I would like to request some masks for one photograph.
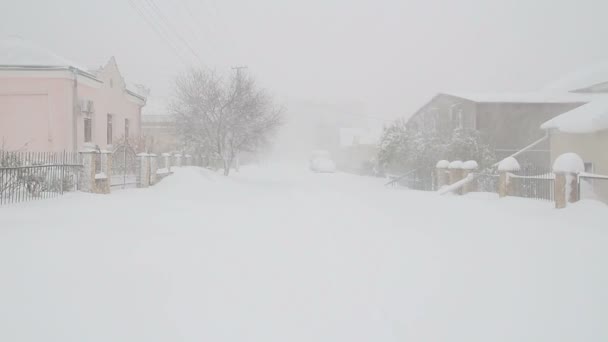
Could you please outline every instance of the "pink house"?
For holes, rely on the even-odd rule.
[[[45,49],[18,38],[11,38],[0,42],[0,149],[44,152],[63,151],[78,151],[85,147],[97,147],[107,150],[127,137],[131,141],[139,140],[141,132],[141,109],[146,103],[146,93],[128,88],[118,68],[113,56],[106,65],[96,70],[87,70]]]

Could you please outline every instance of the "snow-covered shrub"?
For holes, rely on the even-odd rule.
[[[384,129],[379,148],[378,164],[391,173],[401,173],[416,169],[432,170],[437,166],[437,162],[444,159],[453,160],[476,160],[482,168],[491,165],[496,160],[491,146],[486,143],[478,131],[467,129],[456,129],[450,134],[442,134],[437,131],[414,131],[407,128],[404,120],[399,120]]]

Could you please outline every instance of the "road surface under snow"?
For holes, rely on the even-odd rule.
[[[315,174],[285,166],[268,165],[263,167],[250,167],[227,178],[199,168],[182,168],[153,188],[118,191],[110,195],[72,194],[59,199],[0,208],[0,341],[278,341],[481,341],[608,341],[608,206],[586,201],[558,212],[551,203],[511,198],[500,200],[489,194],[458,197],[383,187],[383,180],[340,174]]]

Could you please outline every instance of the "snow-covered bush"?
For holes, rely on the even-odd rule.
[[[408,129],[404,120],[399,120],[384,129],[379,148],[378,162],[380,166],[390,173],[401,173],[415,169],[433,170],[439,160],[473,160],[478,161],[480,167],[485,167],[494,163],[495,157],[491,146],[486,143],[478,131],[467,129],[458,129],[449,134],[441,134],[436,131],[419,132]]]

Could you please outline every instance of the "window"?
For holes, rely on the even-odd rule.
[[[113,115],[109,114],[107,116],[107,145],[112,145],[113,130],[112,129],[112,116]]]
[[[91,118],[84,118],[84,142],[87,143],[92,141],[92,122]]]
[[[588,173],[594,173],[594,167],[593,163],[589,162],[585,162],[584,164],[585,172]]]
[[[128,139],[129,135],[129,125],[130,127],[129,119],[125,119],[125,139]]]

